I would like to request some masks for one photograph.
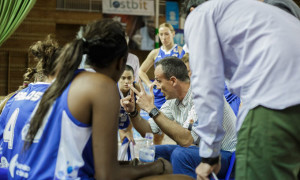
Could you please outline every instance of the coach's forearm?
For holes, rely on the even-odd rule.
[[[162,113],[161,113],[156,117],[155,116],[154,120],[161,130],[166,134],[178,144],[181,146],[186,147],[190,146],[193,142],[193,138],[190,131],[189,130],[184,128],[176,122],[169,119]]]
[[[147,132],[151,132],[152,134],[152,131],[149,123],[138,114],[136,117],[132,118],[131,117],[131,121],[135,129],[144,137]]]

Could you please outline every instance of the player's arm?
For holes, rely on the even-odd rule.
[[[163,173],[163,163],[169,163],[164,160],[162,162],[161,160],[142,166],[133,167],[131,166],[119,166],[117,159],[117,137],[118,117],[120,105],[119,96],[115,82],[111,81],[104,82],[105,86],[103,84],[95,83],[93,89],[90,93],[91,100],[91,104],[93,131],[93,148],[95,171],[95,179],[136,179],[141,177]]]
[[[152,83],[149,78],[147,74],[148,70],[154,65],[155,56],[156,57],[159,51],[159,49],[155,49],[151,51],[145,60],[142,64],[139,70],[139,76],[144,83],[146,83],[146,84],[149,88]]]
[[[167,103],[169,102],[166,102],[161,108],[160,110],[161,112],[157,117],[153,118],[155,122],[159,127],[160,129],[178,144],[181,146],[186,147],[191,146],[194,140],[191,134],[191,131],[183,127],[175,121],[171,120],[170,118],[174,119],[177,117],[173,117],[171,113],[173,111]]]

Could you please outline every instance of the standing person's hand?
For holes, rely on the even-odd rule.
[[[204,163],[200,163],[196,169],[197,179],[198,180],[209,180],[209,177],[213,171],[216,174],[220,171],[221,167],[221,165],[220,160],[218,163],[211,166],[210,164]]]
[[[133,90],[136,95],[136,102],[139,106],[142,109],[149,113],[153,108],[155,108],[154,102],[154,98],[153,89],[154,84],[151,84],[150,89],[150,94],[147,94],[144,89],[143,85],[142,84],[140,79],[139,83],[141,91],[140,92],[131,85],[128,86]]]

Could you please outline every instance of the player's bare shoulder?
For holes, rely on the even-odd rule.
[[[104,74],[92,72],[82,72],[74,79],[73,84],[77,90],[75,91],[82,91],[84,90],[86,95],[88,96],[92,95],[91,96],[101,93],[108,93],[113,91],[113,93],[115,88],[116,90],[116,82],[112,79]]]
[[[153,59],[154,60],[158,55],[160,48],[155,48],[157,49],[153,49],[149,54],[149,57],[150,55]]]

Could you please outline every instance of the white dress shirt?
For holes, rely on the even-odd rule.
[[[166,101],[162,106],[160,110],[167,118],[176,122],[180,125],[187,129],[191,120],[194,120],[193,127],[191,130],[191,134],[194,140],[194,144],[198,144],[200,140],[199,135],[195,131],[198,123],[197,119],[197,114],[194,109],[194,104],[192,100],[192,92],[191,88],[190,88],[184,98],[181,102],[177,99],[171,99]],[[233,111],[230,106],[226,101],[225,97],[223,97],[224,102],[224,113],[223,117],[224,119],[222,124],[226,132],[223,140],[222,141],[221,146],[222,150],[228,151],[232,152],[235,151],[237,140],[235,129],[236,117]],[[161,133],[161,130],[152,118],[150,118],[149,123],[151,127],[153,133]]]
[[[224,133],[221,122],[223,118],[223,104],[224,78],[229,79],[229,90],[240,97],[243,103],[238,116],[237,127],[239,129],[248,111],[260,105],[268,108],[281,110],[294,105],[300,104],[300,49],[300,21],[296,18],[276,7],[271,6],[259,1],[251,0],[210,0],[198,6],[189,16],[185,24],[185,38],[190,54],[190,66],[192,74],[191,81],[194,99],[195,108],[198,115],[199,124],[195,130],[201,138],[200,147],[200,156],[205,157],[216,157],[219,153],[221,141]]]

